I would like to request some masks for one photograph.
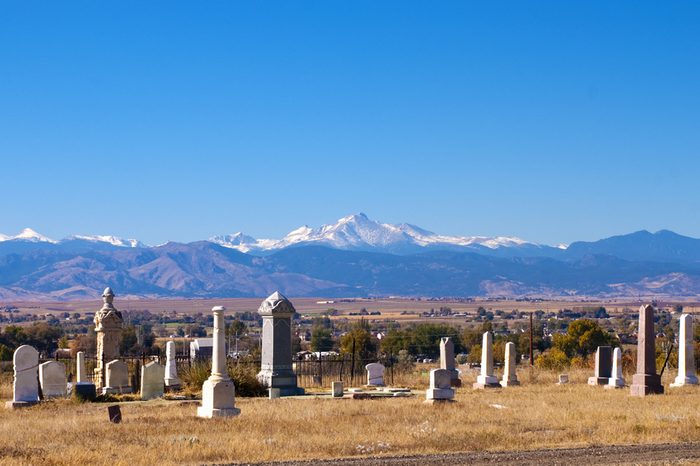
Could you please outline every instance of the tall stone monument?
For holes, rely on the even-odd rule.
[[[678,352],[678,373],[673,383],[670,384],[670,387],[679,387],[687,385],[698,385],[698,378],[696,374],[696,367],[694,353],[694,343],[693,320],[692,315],[687,314],[683,314],[679,321]]]
[[[241,410],[235,407],[235,390],[234,383],[229,376],[226,363],[225,342],[225,330],[224,315],[225,307],[216,305],[212,310],[214,316],[212,370],[210,377],[202,385],[202,404],[197,409],[197,416],[205,418],[237,416]]]
[[[105,387],[105,378],[106,364],[118,358],[119,356],[119,346],[123,322],[122,314],[113,305],[114,293],[108,286],[104,291],[102,295],[104,303],[102,307],[96,314],[94,318],[95,330],[97,337],[97,362],[94,374],[94,380],[97,387]]]
[[[650,305],[644,305],[640,307],[639,316],[638,341],[637,348],[637,370],[633,377],[629,393],[633,396],[645,396],[651,394],[663,394],[664,388],[661,384],[660,377],[656,372],[656,355],[655,342],[654,319],[654,308]]]
[[[269,388],[279,388],[281,396],[303,395],[305,391],[297,386],[297,376],[293,373],[292,360],[292,318],[296,311],[291,302],[279,292],[275,292],[263,301],[258,311],[263,320],[262,331],[262,351],[261,370],[257,376],[260,381]]]
[[[505,346],[505,358],[504,356],[505,365],[501,384],[503,387],[519,385],[516,372],[516,350],[515,343],[509,341]]]
[[[456,369],[455,366],[454,343],[450,337],[442,337],[440,344],[440,368],[447,370],[450,372],[452,386],[457,387],[461,387],[461,381],[459,377],[459,373]]]
[[[166,344],[166,362],[164,380],[165,387],[169,390],[176,390],[181,386],[181,382],[177,375],[176,356],[175,341],[168,341]]]
[[[593,377],[589,377],[588,382],[589,385],[607,385],[612,374],[612,348],[609,346],[599,346],[596,351],[595,362],[595,372]]]
[[[13,401],[6,401],[6,407],[11,409],[29,406],[39,402],[39,382],[38,377],[39,355],[38,351],[30,345],[22,345],[15,350],[13,357],[14,376],[13,389]]]
[[[494,388],[501,388],[498,378],[494,376],[493,353],[493,338],[492,333],[487,331],[483,334],[482,345],[481,370],[476,382],[472,385],[474,389]]]

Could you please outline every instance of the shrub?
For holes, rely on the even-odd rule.
[[[541,369],[560,370],[569,366],[569,359],[565,353],[557,348],[552,348],[536,358],[535,362],[535,366]]]
[[[257,380],[257,368],[248,364],[242,365],[238,365],[234,364],[228,368],[229,375],[234,381],[236,396],[248,397],[265,396],[267,392],[266,387]],[[211,364],[208,360],[207,362],[196,362],[180,371],[180,377],[185,387],[192,391],[200,391],[203,384],[209,377],[211,373]]]

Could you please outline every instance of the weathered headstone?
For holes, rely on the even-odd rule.
[[[384,386],[384,378],[385,366],[380,363],[370,363],[365,366],[367,373],[367,386]]]
[[[202,404],[197,409],[197,416],[205,418],[237,416],[241,410],[235,407],[235,390],[234,383],[228,375],[226,360],[224,331],[225,332],[224,314],[225,308],[221,305],[211,308],[214,316],[213,325],[213,344],[212,371],[210,376],[202,385]]]
[[[452,386],[459,387],[461,386],[461,380],[459,377],[459,372],[456,370],[455,365],[454,342],[450,337],[442,337],[440,344],[440,368],[450,371],[451,374]]]
[[[451,379],[452,375],[447,369],[434,369],[430,371],[430,386],[426,393],[426,402],[430,403],[451,401],[454,397],[454,389],[452,389]]]
[[[263,320],[262,329],[262,346],[261,369],[257,376],[259,381],[270,388],[279,388],[282,396],[302,395],[305,391],[297,386],[297,375],[293,372],[292,361],[292,319],[296,311],[291,302],[279,292],[275,292],[263,301],[258,311]]]
[[[569,379],[568,374],[559,374],[558,376],[558,380],[557,385],[562,385],[567,384],[569,383]]]
[[[177,373],[176,358],[176,350],[174,341],[168,341],[166,344],[166,361],[164,381],[166,389],[175,390],[181,386],[181,381],[178,377]]]
[[[132,393],[132,389],[129,383],[128,365],[124,362],[119,360],[115,360],[106,364],[106,380],[105,385],[102,389],[102,394],[121,394]]]
[[[76,383],[84,383],[88,382],[86,369],[85,362],[85,356],[84,352],[80,351],[76,353]]]
[[[654,322],[654,309],[652,305],[640,306],[637,352],[637,370],[633,377],[629,393],[633,396],[645,396],[651,394],[663,394],[664,388],[661,384],[660,377],[656,372],[656,356]]]
[[[81,351],[76,354],[76,383],[73,389],[74,396],[80,400],[91,401],[96,398],[96,386],[88,380],[87,375],[84,352]]]
[[[486,331],[483,335],[482,342],[482,351],[480,375],[477,378],[477,382],[473,384],[473,389],[496,388],[500,388],[501,386],[497,377],[494,376],[493,357],[493,338],[491,332]]]
[[[609,346],[599,346],[596,351],[595,362],[595,371],[593,377],[589,377],[588,382],[589,385],[606,385],[611,377],[612,371],[612,348]]]
[[[268,388],[268,398],[271,399],[277,399],[281,397],[281,390],[278,388],[274,388],[270,387],[272,388]]]
[[[141,384],[140,391],[142,400],[150,400],[150,399],[162,397],[164,393],[164,381],[165,367],[153,361],[141,367]]]
[[[670,387],[679,387],[687,385],[698,385],[698,378],[696,374],[696,366],[694,352],[694,343],[693,320],[692,315],[687,314],[683,314],[679,321],[678,352],[678,373],[673,383],[670,384]]]
[[[623,377],[622,370],[621,349],[617,347],[613,349],[612,370],[611,376],[608,383],[604,388],[609,389],[623,388],[625,385],[625,381]]]
[[[107,363],[116,359],[119,357],[119,347],[122,330],[123,318],[121,312],[116,309],[113,304],[114,294],[111,288],[107,287],[103,293],[103,306],[96,314],[94,318],[95,329],[97,340],[97,363],[94,372],[94,380],[97,387],[105,387],[106,367]]]
[[[342,381],[335,381],[333,382],[332,383],[332,396],[337,398],[338,397],[343,397],[344,390],[343,383]]]
[[[39,402],[39,392],[38,375],[39,355],[38,351],[34,348],[28,345],[22,345],[15,350],[13,357],[14,374],[13,391],[13,400],[6,402],[6,407],[11,408],[16,408],[28,406]]]
[[[58,361],[48,361],[39,365],[39,378],[40,384],[44,398],[61,397],[65,397],[67,394],[67,381],[65,365]]]
[[[121,423],[122,419],[122,415],[121,413],[120,406],[118,405],[113,405],[108,407],[108,411],[109,421],[113,423],[117,424]]]
[[[508,342],[505,346],[505,354],[504,359],[505,363],[503,377],[500,384],[504,387],[511,386],[515,386],[519,385],[516,372],[516,350],[514,342]]]

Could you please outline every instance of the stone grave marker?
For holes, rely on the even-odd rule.
[[[595,362],[595,369],[594,376],[588,379],[588,385],[607,385],[612,373],[612,348],[609,346],[599,346],[596,351]]]
[[[18,408],[28,406],[39,402],[39,392],[38,375],[39,355],[38,351],[34,348],[28,345],[22,345],[15,350],[13,357],[14,376],[13,389],[13,400],[6,402],[6,407],[11,408]]]
[[[117,359],[106,364],[106,384],[102,391],[103,394],[121,394],[132,393],[132,389],[129,384],[128,365],[124,362]]]
[[[165,387],[170,390],[177,390],[181,385],[181,381],[178,377],[177,373],[176,358],[176,350],[174,341],[168,341],[166,344],[166,362],[164,380]]]
[[[454,391],[452,388],[452,374],[449,370],[443,369],[434,369],[430,371],[430,387],[426,392],[426,402],[430,403],[450,401],[454,399]]]
[[[141,367],[141,384],[140,391],[142,400],[150,400],[150,399],[162,397],[164,393],[164,381],[165,367],[153,361]]]
[[[473,384],[473,389],[496,388],[500,388],[501,386],[494,374],[493,355],[492,333],[487,331],[483,334],[482,343],[482,352],[480,374],[477,378],[477,382]]]
[[[515,386],[519,385],[516,372],[516,350],[515,345],[512,341],[505,344],[505,357],[504,359],[505,363],[503,377],[501,383],[503,387],[511,386]]]
[[[633,376],[630,392],[631,396],[638,396],[642,397],[651,394],[663,394],[664,388],[661,384],[660,377],[656,372],[656,355],[654,321],[654,309],[652,305],[640,306],[639,319],[637,353],[637,368],[636,372]]]
[[[341,381],[335,381],[333,382],[332,383],[332,396],[336,398],[343,397],[343,382]]]
[[[459,377],[459,372],[455,369],[455,364],[454,343],[450,337],[442,337],[440,344],[440,368],[450,371],[452,379],[452,386],[459,387],[461,386],[461,380]]]
[[[607,385],[605,385],[605,389],[610,389],[623,388],[625,385],[625,381],[623,377],[622,370],[621,349],[617,346],[613,351],[613,357],[612,374]]]
[[[377,363],[370,363],[365,366],[367,373],[367,386],[384,386],[384,376],[385,368],[383,364]]]
[[[121,413],[120,406],[118,405],[113,405],[108,407],[108,411],[109,421],[113,423],[117,424],[121,423],[122,419],[122,415]]]
[[[40,384],[44,398],[63,397],[67,397],[67,381],[65,365],[63,363],[56,361],[48,361],[39,365],[39,378]]]
[[[678,353],[678,372],[674,382],[670,384],[670,387],[679,387],[687,385],[698,385],[698,378],[696,374],[696,366],[694,352],[694,343],[693,320],[692,315],[687,314],[683,314],[679,320]]]

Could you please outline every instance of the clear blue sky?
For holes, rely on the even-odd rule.
[[[0,233],[14,234],[26,225],[55,238],[73,234],[116,234],[156,244],[167,240],[188,241],[240,230],[257,237],[279,237],[303,223],[316,226],[359,211],[386,222],[408,222],[445,234],[515,235],[547,244],[597,238],[644,229],[668,229],[700,238],[700,3],[689,1],[572,2],[286,1],[245,2],[55,2],[5,1],[0,6]]]

